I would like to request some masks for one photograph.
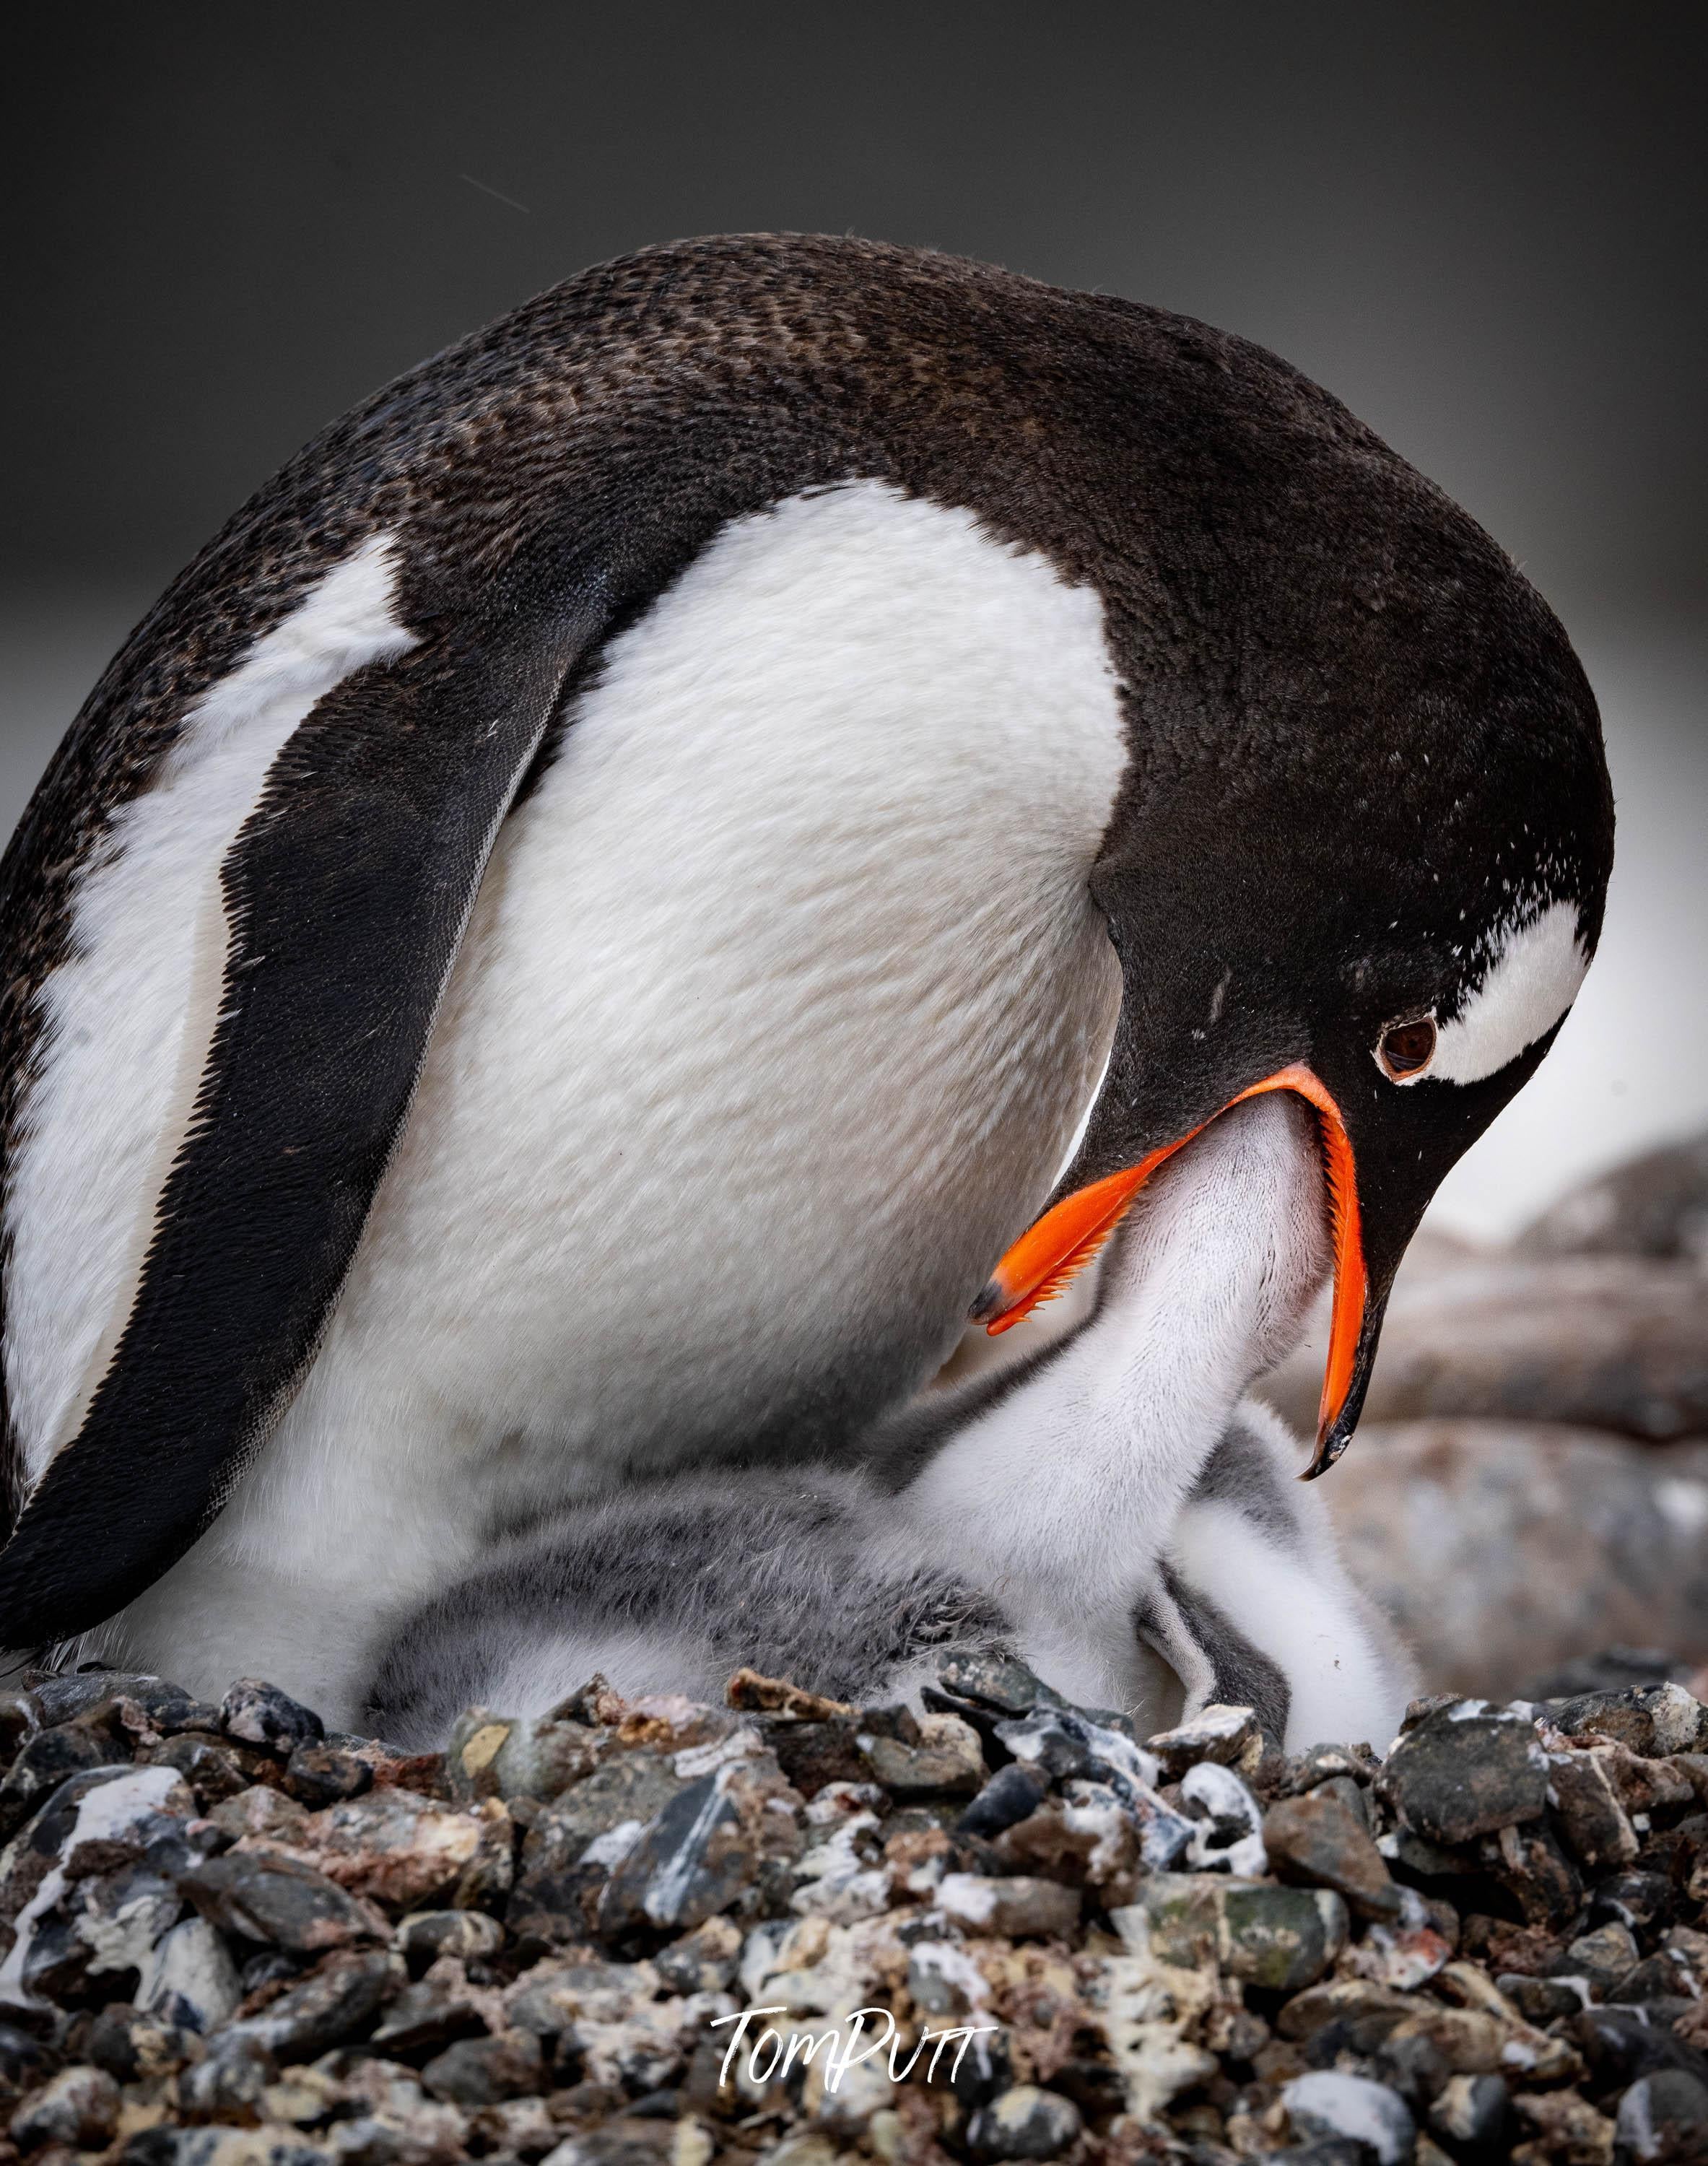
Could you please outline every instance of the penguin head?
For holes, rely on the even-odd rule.
[[[1152,1171],[1229,1107],[1268,1091],[1296,1091],[1317,1115],[1336,1280],[1314,1475],[1331,1466],[1350,1439],[1364,1397],[1393,1276],[1429,1202],[1447,1171],[1538,1067],[1574,998],[1600,931],[1612,848],[1613,809],[1594,699],[1560,625],[1512,564],[1447,499],[1412,476],[1403,515],[1362,516],[1326,505],[1326,527],[1346,544],[1335,557],[1301,533],[1289,571],[1207,615],[1208,634],[1161,655],[1153,642],[1120,654],[1132,708],[1133,762],[1092,884],[1121,964],[1125,992],[1107,1075],[1055,1204],[1004,1257],[973,1312],[993,1331],[1005,1329],[1094,1256]]]

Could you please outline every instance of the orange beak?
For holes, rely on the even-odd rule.
[[[1004,1255],[974,1313],[992,1335],[1004,1332],[1058,1292],[1097,1255],[1154,1170],[1204,1131],[1206,1121],[1127,1168],[1073,1192],[1046,1213]],[[1222,1111],[1268,1092],[1287,1089],[1307,1100],[1317,1114],[1323,1144],[1330,1205],[1334,1281],[1329,1348],[1319,1411],[1317,1451],[1306,1478],[1322,1471],[1329,1462],[1324,1452],[1352,1387],[1368,1286],[1352,1146],[1336,1101],[1310,1068],[1294,1064],[1239,1092]]]

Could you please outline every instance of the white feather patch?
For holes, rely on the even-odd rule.
[[[394,570],[390,538],[377,535],[324,575],[282,622],[256,640],[243,660],[187,710],[180,735],[150,786],[121,808],[82,870],[73,898],[70,953],[36,996],[44,1028],[37,1073],[26,1094],[5,1218],[11,1244],[4,1352],[10,1405],[31,1482],[75,1431],[127,1319],[160,1194],[195,1099],[217,1010],[228,940],[219,875],[228,848],[256,802],[274,757],[316,703],[351,672],[415,644],[393,615]]]
[[[1538,917],[1510,925],[1500,938],[1485,976],[1455,1017],[1441,1025],[1434,1059],[1417,1080],[1440,1080],[1463,1085],[1483,1080],[1501,1070],[1556,1025],[1574,1002],[1589,962],[1579,935],[1579,908],[1574,901],[1556,901]]]

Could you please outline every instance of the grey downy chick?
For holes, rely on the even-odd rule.
[[[385,1647],[369,1694],[366,1717],[377,1734],[423,1749],[440,1744],[464,1707],[482,1704],[524,1715],[542,1713],[598,1670],[626,1696],[668,1690],[717,1702],[730,1674],[745,1664],[837,1698],[869,1704],[909,1698],[948,1656],[1007,1648],[1009,1635],[996,1603],[917,1552],[895,1528],[894,1503],[863,1471],[811,1467],[733,1470],[646,1485],[561,1515],[494,1546],[476,1569],[406,1617]]]
[[[954,1391],[927,1396],[879,1429],[869,1445],[874,1471],[895,1493],[897,1540],[945,1559],[1003,1607],[1024,1660],[1076,1704],[1123,1708],[1154,1729],[1214,1699],[1257,1705],[1269,1732],[1293,1749],[1331,1737],[1385,1742],[1395,1734],[1412,1686],[1409,1663],[1394,1633],[1351,1579],[1338,1556],[1321,1487],[1296,1482],[1308,1454],[1272,1412],[1248,1396],[1252,1383],[1296,1346],[1329,1265],[1324,1185],[1314,1120],[1301,1102],[1277,1093],[1230,1112],[1157,1173],[1104,1258],[1095,1297],[1068,1333]]]

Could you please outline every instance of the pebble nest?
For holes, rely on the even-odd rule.
[[[1141,1740],[1120,1715],[1071,1708],[1014,1662],[948,1663],[925,1707],[851,1709],[743,1671],[720,1709],[665,1696],[626,1702],[597,1679],[537,1721],[472,1709],[440,1755],[337,1734],[275,1687],[240,1680],[216,1707],[156,1678],[97,1672],[36,1678],[0,1702],[0,2069],[10,2131],[0,2165],[71,2166],[73,2155],[140,2166],[441,2166],[465,2158],[569,2166],[951,2166],[951,2161],[1180,2159],[1636,2161],[1708,2158],[1708,1711],[1676,1683],[1533,1704],[1421,1700],[1384,1760],[1362,1744],[1279,1753],[1247,1709],[1213,1707],[1175,1731]]]

